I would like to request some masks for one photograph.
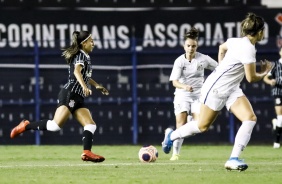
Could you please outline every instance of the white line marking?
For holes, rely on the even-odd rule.
[[[25,165],[27,164],[19,165],[0,165],[0,169],[3,168],[10,168],[29,167],[73,167],[77,166],[82,167],[98,167],[121,166],[145,166],[152,165],[150,166],[159,165],[183,165],[196,166],[215,165],[224,165],[224,163],[216,163],[212,162],[204,163],[198,163],[200,162],[194,163],[188,162],[182,163],[170,162],[160,163],[156,162],[152,163],[114,163],[109,164],[105,163],[95,163],[87,162],[89,163],[79,164],[55,164],[45,165],[47,164],[39,165],[41,164],[35,165]],[[282,165],[282,163],[262,162],[256,162],[254,163],[247,163],[250,165],[272,165],[270,166],[278,165]]]

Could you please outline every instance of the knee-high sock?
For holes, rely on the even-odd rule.
[[[277,118],[276,128],[275,133],[275,141],[276,143],[280,143],[280,141],[282,130],[282,115],[278,115]]]
[[[189,137],[199,133],[201,133],[201,132],[198,127],[197,121],[191,121],[180,127],[171,133],[171,140],[176,140],[176,139]]]
[[[242,124],[239,129],[236,135],[234,144],[232,152],[230,157],[239,157],[241,153],[247,145],[251,137],[252,131],[256,123],[255,121],[243,121]]]
[[[61,129],[58,125],[54,120],[48,120],[44,119],[46,120],[41,120],[38,122],[33,122],[29,124],[24,128],[27,130],[46,130],[56,132],[54,131],[59,131]]]
[[[86,150],[91,150],[92,146],[93,139],[93,135],[96,129],[96,125],[90,124],[84,126],[83,139],[82,137],[83,143],[83,149]]]
[[[178,139],[176,139],[173,143],[173,155],[178,154],[180,154],[181,147],[183,143],[184,139],[182,138]]]

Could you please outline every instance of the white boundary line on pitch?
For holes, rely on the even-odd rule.
[[[114,163],[110,164],[102,163],[94,163],[76,164],[55,164],[45,165],[47,164],[41,165],[25,165],[27,164],[19,165],[0,165],[0,169],[3,168],[13,168],[18,167],[16,168],[23,167],[72,167],[76,166],[85,167],[100,167],[107,166],[105,167],[113,166],[117,167],[118,166],[145,166],[152,165],[150,166],[157,165],[189,165],[194,166],[217,165],[224,165],[224,163],[210,163],[212,162],[206,163],[189,163],[191,162],[183,163],[177,163],[167,162],[165,163]],[[249,165],[282,165],[282,163],[263,162],[254,162]]]

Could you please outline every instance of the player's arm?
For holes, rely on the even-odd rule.
[[[89,89],[88,88],[84,81],[82,76],[81,71],[83,68],[84,67],[80,64],[77,64],[75,65],[74,74],[77,80],[83,89],[83,92],[85,96],[88,96],[92,94],[92,91]]]
[[[105,95],[109,95],[109,94],[108,90],[101,85],[99,84],[91,78],[89,80],[89,84],[93,86],[98,90],[102,92],[101,93]]]
[[[253,83],[251,82],[256,82],[262,80],[268,73],[272,68],[272,63],[266,60],[265,61],[261,61],[261,72],[258,73],[256,70],[256,64],[255,62],[248,64],[244,64],[245,75],[248,82]]]
[[[172,83],[175,88],[184,89],[186,91],[192,92],[193,90],[194,89],[190,86],[185,84],[180,83],[178,80],[173,80]]]
[[[89,80],[89,84],[95,87],[96,89],[99,85],[99,84],[91,78]]]
[[[223,59],[226,53],[228,48],[227,47],[227,43],[226,42],[222,44],[219,46],[218,57],[218,59],[219,65],[220,63]]]
[[[267,75],[265,75],[263,79],[263,81],[267,84],[271,86],[275,86],[276,82],[276,80],[271,78],[271,75],[269,74]]]

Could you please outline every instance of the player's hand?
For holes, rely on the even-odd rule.
[[[107,89],[100,85],[99,85],[95,87],[97,88],[96,89],[100,91],[102,91],[100,92],[104,95],[109,95],[109,93]]]
[[[274,79],[273,78],[270,82],[271,87],[272,86],[275,86],[276,84],[276,80]]]
[[[83,93],[85,97],[86,97],[92,94],[92,91],[86,87],[83,87]]]
[[[265,75],[269,73],[273,66],[272,62],[269,61],[265,59],[263,62],[261,59],[260,63],[261,61],[260,65],[261,63],[261,72],[259,73],[264,73]]]
[[[187,85],[185,87],[185,91],[193,92],[193,88],[191,86]]]

